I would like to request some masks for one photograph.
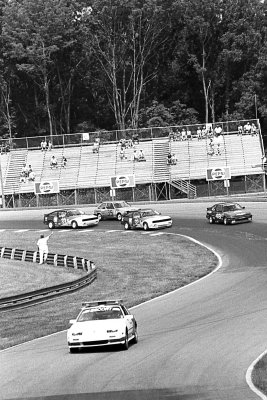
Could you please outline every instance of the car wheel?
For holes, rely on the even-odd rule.
[[[102,218],[102,216],[99,212],[97,215],[98,220],[100,221]]]
[[[49,221],[48,225],[49,229],[53,229],[55,226],[53,221]]]
[[[121,213],[118,213],[117,216],[117,220],[120,221],[122,220],[122,216]]]
[[[125,222],[124,225],[124,229],[126,230],[130,230],[130,226],[128,222]]]
[[[146,223],[143,224],[143,228],[146,232],[149,228],[147,223]]]
[[[224,217],[223,220],[223,224],[226,225],[228,224],[228,222],[227,218]]]
[[[80,348],[69,348],[69,351],[71,354],[78,353],[79,349]]]
[[[138,334],[137,327],[135,327],[134,338],[133,339],[133,343],[136,344],[138,343]]]
[[[129,346],[128,333],[128,332],[126,329],[125,336],[125,340],[122,347],[123,347],[123,350],[128,350]]]
[[[210,216],[209,219],[209,223],[212,224],[215,222],[213,218],[213,217]]]
[[[78,225],[76,221],[72,221],[71,225],[73,229],[77,229]]]

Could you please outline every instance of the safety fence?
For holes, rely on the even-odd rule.
[[[81,132],[69,134],[57,135],[47,135],[30,137],[5,139],[0,142],[1,152],[18,149],[35,149],[40,148],[41,142],[50,140],[53,147],[82,146],[93,144],[96,138],[100,140],[102,144],[107,143],[117,143],[123,138],[128,139],[133,138],[134,135],[137,135],[139,140],[149,140],[158,138],[167,137],[172,133],[176,134],[180,134],[183,129],[189,131],[193,138],[198,136],[197,131],[199,128],[204,129],[207,131],[214,131],[217,125],[220,125],[223,134],[237,134],[240,126],[244,127],[247,122],[254,124],[258,132],[260,132],[260,125],[258,119],[252,119],[250,120],[239,120],[222,122],[205,124],[175,125],[171,126],[155,127],[133,129],[117,130],[110,131],[102,130],[91,132]]]
[[[41,303],[46,302],[56,297],[74,292],[92,283],[97,277],[97,270],[93,262],[81,257],[71,256],[59,254],[48,253],[47,264],[62,267],[81,269],[87,274],[73,281],[38,290],[7,297],[0,299],[0,311],[4,311],[32,306]],[[20,261],[39,262],[39,252],[37,251],[25,250],[6,247],[0,247],[0,257],[3,258]]]

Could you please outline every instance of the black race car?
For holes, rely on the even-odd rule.
[[[229,224],[233,224],[243,222],[248,222],[252,221],[252,216],[251,212],[245,210],[245,207],[237,203],[224,202],[220,203],[217,203],[212,206],[207,208],[206,218],[207,218],[210,224],[217,222],[223,223],[225,225]]]

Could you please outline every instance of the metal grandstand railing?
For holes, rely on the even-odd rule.
[[[186,193],[188,198],[196,198],[197,194],[197,191],[196,186],[193,185],[189,182],[183,179],[180,179],[176,178],[176,180],[172,180],[171,179],[170,184],[184,193]]]

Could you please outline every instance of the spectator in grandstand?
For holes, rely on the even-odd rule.
[[[206,138],[207,133],[206,128],[204,125],[201,130],[201,134],[202,138]]]
[[[174,153],[171,155],[171,163],[172,165],[176,165],[177,163],[177,159]]]
[[[238,135],[242,135],[243,133],[243,127],[240,123],[238,127],[238,132],[237,133]]]
[[[171,165],[172,163],[172,154],[169,152],[167,156],[167,165]]]
[[[178,131],[174,130],[176,131],[173,131],[173,141],[178,141],[179,139],[180,133],[178,129]]]
[[[21,173],[26,177],[24,178],[27,178],[29,174],[29,169],[26,164],[27,163],[24,163],[22,169]]]
[[[29,181],[35,181],[35,175],[34,171],[30,170],[32,171],[29,173],[29,179],[28,177]]]
[[[253,123],[252,122],[251,129],[251,135],[254,136],[258,134],[258,130],[255,124]]]
[[[43,139],[40,144],[41,150],[41,151],[45,151],[46,149],[46,143]]]
[[[51,157],[50,164],[51,169],[56,168],[58,168],[58,164],[57,159],[54,155]]]
[[[212,138],[214,136],[214,132],[213,131],[212,126],[209,126],[207,130],[207,136],[208,138]]]
[[[126,140],[126,148],[132,148],[133,146],[133,142],[131,138],[130,138]]]
[[[202,139],[202,132],[201,127],[198,127],[197,130],[197,136],[198,140]]]
[[[182,128],[181,133],[181,140],[183,141],[187,139],[187,134],[185,128]]]
[[[139,144],[139,137],[137,132],[135,132],[132,137],[132,140],[134,145]]]
[[[169,141],[173,141],[174,139],[174,133],[172,128],[169,128]]]
[[[100,142],[100,138],[95,138],[92,151],[94,152],[92,153],[99,153]]]
[[[137,150],[134,150],[133,157],[133,161],[135,162],[139,160],[138,157]]]
[[[223,136],[220,134],[216,134],[214,138],[214,142],[213,140],[214,145],[214,149],[215,155],[221,155],[221,149],[223,142]]]
[[[215,136],[218,136],[222,134],[222,127],[220,125],[216,125],[215,129],[214,130]]]
[[[244,133],[247,134],[251,134],[251,126],[249,122],[247,122],[244,126]]]
[[[51,151],[52,149],[52,143],[50,139],[48,142],[48,151]]]
[[[48,241],[50,237],[53,233],[52,231],[51,234],[45,237],[43,236],[45,235],[41,235],[39,241],[38,239],[37,244],[39,252],[39,257],[40,259],[39,264],[42,264],[46,262],[48,253]]]
[[[121,139],[120,139],[119,143],[121,147],[121,149],[126,149],[127,145],[126,140],[127,139],[123,138]]]
[[[192,139],[192,133],[190,129],[191,128],[187,128],[187,132],[186,133],[187,139],[193,140]]]
[[[138,160],[139,162],[143,162],[146,161],[144,154],[143,155],[143,150],[141,149],[140,148],[138,156]]]
[[[213,154],[214,156],[214,145],[213,138],[210,138],[208,142],[208,149],[207,151],[208,155],[212,156]]]
[[[62,158],[62,167],[65,168],[67,164],[67,159],[64,155]]]
[[[20,182],[22,183],[26,183],[26,177],[23,171],[21,171],[20,176]]]
[[[121,160],[127,159],[126,152],[125,151],[125,147],[122,147],[119,154]]]

